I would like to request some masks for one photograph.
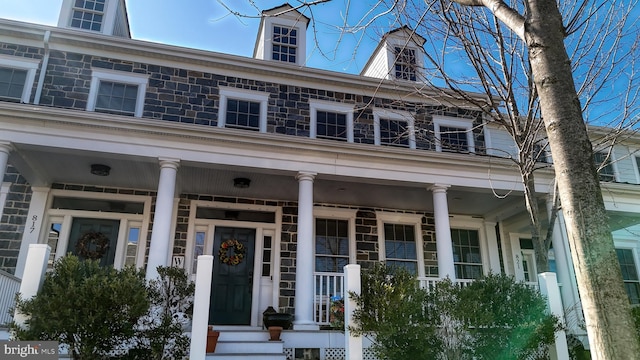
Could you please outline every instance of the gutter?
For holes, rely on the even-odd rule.
[[[41,99],[42,92],[44,84],[45,77],[50,55],[49,42],[51,34],[51,30],[47,30],[44,35],[43,44],[45,50],[43,60],[40,71],[38,82],[34,99],[34,105],[38,105]]]

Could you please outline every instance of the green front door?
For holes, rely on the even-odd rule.
[[[214,259],[211,293],[209,324],[222,325],[251,325],[251,313],[253,278],[253,269],[255,238],[255,229],[224,227],[216,227],[214,238],[214,247],[213,251]]]
[[[120,220],[83,218],[74,218],[72,224],[68,245],[67,252],[77,255],[81,258],[92,258],[100,261],[100,266],[113,266],[120,223]]]

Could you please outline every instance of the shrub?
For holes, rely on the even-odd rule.
[[[546,356],[546,347],[554,341],[554,333],[559,323],[555,317],[546,314],[546,301],[536,290],[505,275],[490,275],[461,288],[446,278],[429,291],[420,289],[416,277],[403,269],[378,265],[362,274],[362,295],[350,294],[359,306],[354,315],[356,325],[353,330],[360,334],[371,334],[374,339],[373,350],[380,359],[484,359],[489,360],[512,359],[535,359]]]
[[[148,288],[149,298],[151,302],[150,313],[142,319],[139,325],[138,342],[136,348],[130,351],[129,359],[159,360],[164,359],[187,359],[189,352],[190,338],[184,334],[184,327],[190,322],[192,315],[193,300],[195,284],[190,281],[187,274],[183,269],[172,267],[157,267],[159,277],[151,281]]]
[[[14,323],[10,325],[17,340],[46,340],[57,341],[67,346],[72,359],[99,359],[123,344],[131,341],[136,335],[135,327],[141,317],[147,313],[149,308],[144,274],[133,268],[118,270],[108,267],[101,267],[97,261],[89,260],[82,261],[72,255],[67,255],[55,263],[53,271],[46,274],[42,288],[36,296],[27,300],[17,298],[16,309],[29,317],[25,329]]]
[[[434,307],[431,294],[419,287],[415,277],[403,268],[392,268],[382,265],[377,265],[362,274],[362,295],[351,294],[358,306],[354,314],[356,326],[349,330],[359,334],[372,334],[374,342],[372,348],[378,359],[435,359],[441,348],[441,341],[436,333],[436,327],[439,323],[439,317]]]

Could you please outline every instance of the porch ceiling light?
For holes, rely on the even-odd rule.
[[[108,176],[110,173],[111,168],[109,166],[102,164],[92,164],[91,167],[91,171],[90,169],[91,174],[99,176]]]
[[[250,186],[251,180],[247,178],[243,178],[239,177],[240,178],[234,178],[233,181],[234,187],[239,188],[247,188]]]

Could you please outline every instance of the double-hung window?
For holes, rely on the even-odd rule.
[[[395,78],[401,80],[417,81],[416,74],[417,73],[416,69],[417,65],[416,58],[416,52],[414,49],[408,48],[395,47],[394,51],[395,57],[395,62],[394,66],[395,72]]]
[[[132,73],[126,73],[100,69],[100,70],[93,69],[92,74],[92,79],[87,106],[87,110],[92,111],[141,117],[144,105],[144,98],[148,79],[147,75]]]
[[[310,137],[342,141],[353,142],[353,106],[344,104],[324,102],[310,102]]]
[[[640,282],[632,249],[616,249],[616,252],[620,265],[625,288],[627,292],[631,304],[640,304]]]
[[[471,120],[466,121],[457,119],[434,119],[434,124],[436,143],[436,150],[444,152],[475,152],[475,147],[473,137]]]
[[[355,261],[355,244],[352,240],[355,236],[355,211],[340,209],[319,208],[314,208],[315,223],[314,221],[315,237],[315,271],[323,273],[342,273],[344,266]]]
[[[39,60],[6,56],[0,56],[0,99],[4,100],[27,103],[29,102],[37,68],[38,68]]]
[[[344,219],[333,219],[317,218],[315,222],[315,229],[316,233],[315,242],[315,251],[316,255],[315,262],[315,268],[317,272],[342,272],[344,266],[349,263],[349,221]]]
[[[409,114],[400,112],[394,112],[386,110],[374,110],[374,121],[375,145],[416,148],[414,125],[413,119]]]
[[[483,274],[483,266],[481,254],[479,232],[478,230],[460,229],[451,229],[451,233],[454,259],[454,265],[457,279],[479,279]]]
[[[615,182],[615,174],[613,166],[611,162],[611,156],[613,155],[606,152],[594,152],[594,162],[598,171],[600,181],[607,182]]]
[[[297,28],[288,27],[279,25],[273,25],[272,48],[272,59],[278,61],[286,62],[295,64],[297,62],[298,40],[298,32]]]
[[[218,127],[234,128],[266,132],[267,118],[268,95],[263,93],[233,88],[220,88],[220,101],[218,121]]]
[[[422,215],[401,214],[382,212],[376,212],[378,222],[380,254],[382,259],[388,266],[404,268],[417,276],[425,276],[424,255],[420,226]]]
[[[106,0],[74,0],[70,22],[70,26],[76,28],[95,31],[101,31],[104,17],[105,3]]]

